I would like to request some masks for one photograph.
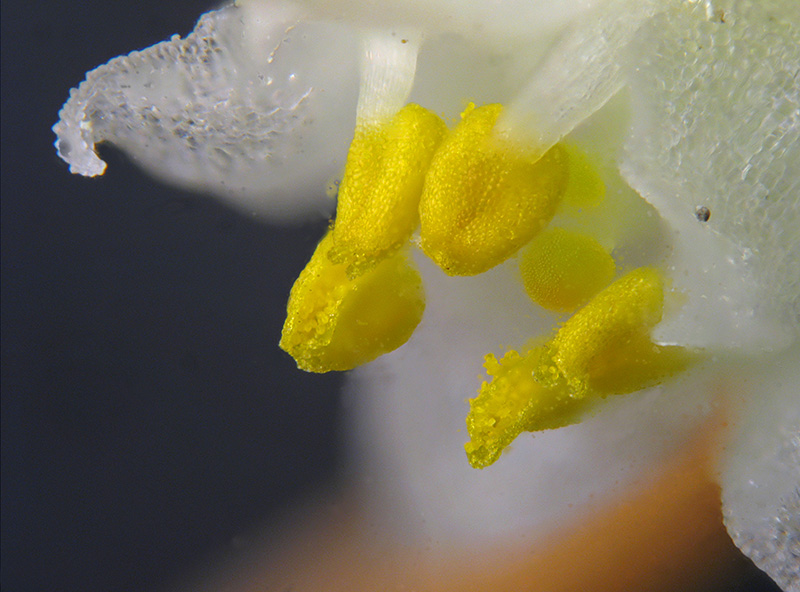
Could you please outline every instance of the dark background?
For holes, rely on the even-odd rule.
[[[295,228],[275,227],[242,216],[213,201],[164,186],[148,178],[111,148],[100,150],[109,167],[104,178],[88,179],[71,175],[54,152],[52,127],[70,89],[82,82],[85,72],[117,56],[190,31],[201,13],[214,5],[201,0],[71,1],[2,2],[2,591],[112,591],[156,590],[234,543],[235,537],[274,516],[282,506],[333,475],[337,457],[336,425],[339,376],[315,376],[298,371],[291,359],[277,348],[289,288],[315,247],[326,223]]]
[[[70,175],[55,153],[51,129],[70,88],[82,82],[85,72],[116,56],[190,31],[200,13],[214,5],[203,0],[67,1],[23,2],[2,2],[2,564],[2,591],[108,592],[158,590],[232,545],[240,534],[269,521],[289,502],[333,479],[338,460],[337,422],[340,375],[316,376],[297,371],[292,360],[277,348],[288,290],[320,237],[326,222],[299,227],[274,227],[240,215],[214,201],[169,188],[147,178],[110,147],[101,150],[109,166],[105,177],[88,179]],[[746,577],[742,589],[774,589],[756,571]]]

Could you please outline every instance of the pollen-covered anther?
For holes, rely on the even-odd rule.
[[[551,388],[544,387],[534,379],[534,371],[542,354],[542,345],[521,354],[514,350],[509,351],[499,360],[492,354],[487,354],[484,365],[491,380],[482,384],[478,396],[470,401],[470,411],[466,419],[467,429],[471,440],[465,444],[468,461],[473,468],[484,468],[495,462],[516,437],[524,431],[535,431],[560,427],[576,422],[584,406],[581,401],[570,397],[566,389],[561,385]]]
[[[649,343],[649,332],[662,318],[664,291],[663,279],[657,270],[645,267],[633,270],[614,282],[596,296],[565,323],[546,347],[535,373],[538,380],[545,386],[554,386],[560,382],[565,383],[572,397],[584,397],[590,389],[592,373],[597,372],[597,361],[606,357],[612,360],[614,352],[641,350],[640,342]],[[620,369],[623,373],[627,365],[623,364]]]
[[[532,300],[544,308],[561,312],[571,311],[583,304],[608,284],[613,277],[615,269],[614,260],[597,241],[590,236],[573,232],[560,228],[550,228],[539,234],[522,250],[519,260],[520,271],[525,289]]]
[[[601,292],[567,322],[549,343],[534,345],[522,353],[510,350],[499,361],[492,353],[486,356],[485,368],[492,380],[483,383],[477,397],[470,400],[470,411],[466,420],[470,441],[464,444],[468,459],[473,468],[483,468],[495,462],[516,437],[525,431],[536,431],[559,428],[581,421],[599,401],[609,395],[630,393],[653,385],[684,370],[699,359],[699,355],[678,346],[658,346],[649,337],[650,329],[660,320],[663,297],[663,282],[658,272],[650,268],[641,268],[628,273]]]
[[[382,123],[369,122],[358,124],[350,147],[344,176],[339,191],[336,222],[332,248],[329,254],[331,261],[347,265],[347,272],[352,277],[360,275],[405,244],[411,236],[419,221],[418,210],[423,181],[435,151],[447,131],[445,124],[436,114],[415,104],[408,104],[390,120]]]
[[[495,125],[502,109],[501,105],[494,104],[477,107],[471,103],[462,115],[462,120],[450,135],[445,138],[434,157],[427,175],[420,205],[420,237],[422,250],[449,275],[472,275],[482,273],[509,258],[548,224],[567,185],[567,157],[565,151],[558,145],[543,155],[495,134]]]
[[[343,371],[364,364],[403,345],[411,336],[422,317],[424,309],[424,295],[421,277],[404,250],[398,251],[357,278],[348,277],[345,264],[334,264],[328,256],[334,238],[330,231],[319,245],[308,264],[294,284],[290,294],[280,347],[294,358],[299,368],[312,372]]]

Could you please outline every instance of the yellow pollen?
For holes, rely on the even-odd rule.
[[[434,157],[427,175],[420,203],[420,238],[422,250],[449,275],[472,275],[484,272],[510,257],[549,223],[567,183],[567,155],[561,147],[555,146],[542,157],[494,134],[494,126],[503,107],[495,104],[478,107],[470,103],[456,129],[443,140]]]
[[[663,281],[659,272],[652,268],[638,268],[621,277],[596,296],[564,324],[549,344],[536,372],[537,379],[547,386],[553,386],[563,379],[573,396],[583,396],[589,387],[589,376],[592,363],[600,356],[623,346],[635,335],[646,334],[661,320],[663,305]]]
[[[305,269],[301,273],[291,290],[280,346],[295,359],[299,368],[313,372],[325,372],[333,370],[348,370],[372,360],[401,346],[409,339],[422,317],[424,309],[424,296],[421,278],[404,250],[400,250],[354,280],[348,277],[345,264],[333,264],[328,257],[333,241],[333,234],[329,232],[319,245]]]
[[[663,283],[657,271],[642,267],[631,272],[608,287],[569,320],[549,343],[532,347],[523,354],[510,350],[498,361],[491,353],[486,356],[485,367],[492,381],[483,383],[477,397],[470,401],[470,411],[466,420],[470,441],[464,444],[468,459],[473,468],[483,468],[495,462],[512,441],[523,432],[560,428],[581,421],[597,402],[609,395],[633,392],[657,384],[668,377],[685,370],[699,359],[698,355],[678,346],[658,346],[649,337],[650,329],[660,320],[663,296]]]
[[[445,124],[436,114],[415,104],[408,104],[389,121],[379,126],[360,125],[356,128],[339,193],[333,245],[329,255],[333,262],[347,264],[347,272],[352,277],[360,275],[407,242],[419,222],[418,207],[424,179],[435,150],[447,131]]]
[[[662,317],[664,287],[661,274],[653,268],[637,268],[611,283],[616,265],[607,251],[591,236],[560,228],[545,230],[563,199],[561,215],[607,203],[603,181],[580,151],[556,145],[542,157],[494,133],[501,105],[468,106],[452,133],[436,115],[411,103],[383,124],[359,124],[351,144],[334,224],[291,289],[280,345],[304,371],[321,372],[353,369],[405,344],[421,320],[425,305],[421,278],[408,254],[409,239],[419,223],[421,249],[449,275],[471,275],[485,272],[525,247],[520,256],[520,275],[531,300],[552,311],[576,311],[546,344],[542,338],[522,353],[511,350],[499,360],[489,353],[484,362],[490,378],[471,401],[467,424],[470,440],[465,446],[470,464],[478,469],[492,464],[521,432],[559,428],[580,421],[596,402],[610,394],[621,394],[646,388],[688,367],[697,357],[682,348],[653,344],[649,333]]]
[[[531,299],[544,308],[561,312],[571,311],[583,304],[610,282],[614,276],[615,264],[613,259],[593,237],[557,228],[550,228],[539,234],[521,251],[519,265],[524,287]]]
[[[543,352],[541,346],[533,349],[522,355],[513,350],[507,352],[499,362],[492,353],[485,357],[485,367],[492,380],[483,383],[477,397],[470,400],[470,411],[466,421],[470,441],[464,445],[470,465],[475,468],[483,468],[495,462],[507,446],[524,431],[535,431],[565,426],[578,421],[578,412],[583,409],[583,403],[570,397],[563,385],[552,388],[544,387],[535,380],[533,373]]]

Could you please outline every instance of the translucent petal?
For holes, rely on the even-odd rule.
[[[800,590],[800,392],[800,349],[794,348],[768,365],[762,362],[760,371],[752,367],[732,378],[741,380],[739,388],[750,395],[742,400],[733,422],[733,434],[724,449],[721,477],[723,509],[726,526],[733,540],[759,567],[765,571],[785,590]]]
[[[542,30],[548,33],[566,26],[575,18],[588,13],[594,6],[606,4],[611,0],[506,0],[502,2],[464,2],[460,0],[367,0],[356,2],[349,0],[302,0],[303,4],[316,15],[326,16],[333,19],[343,19],[366,26],[422,26],[429,35],[446,34],[456,34],[469,37],[487,46],[500,47],[541,35]],[[245,0],[257,3],[265,0]]]
[[[785,347],[800,329],[800,171],[800,6],[793,0],[774,2],[715,2],[712,13],[704,3],[682,2],[650,20],[624,58],[631,91],[633,122],[621,169],[633,188],[653,204],[675,231],[675,250],[669,264],[676,289],[684,291],[688,299],[681,312],[665,322],[655,337],[665,342],[717,347],[738,347],[752,350]],[[697,219],[696,210],[703,205],[711,212],[707,223]]]
[[[354,123],[358,84],[358,43],[351,29],[339,23],[299,22],[300,14],[289,6],[273,3],[268,6],[229,7],[203,15],[192,33],[113,60],[89,73],[62,109],[56,131],[58,152],[74,172],[92,176],[104,173],[105,163],[95,154],[95,143],[109,141],[121,148],[149,172],[172,182],[229,199],[246,211],[286,217],[329,211],[333,203],[325,199],[325,185],[341,171]]]

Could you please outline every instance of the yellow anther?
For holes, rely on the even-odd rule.
[[[677,346],[658,346],[649,339],[649,331],[660,320],[663,296],[663,285],[660,275],[654,269],[642,268],[631,272],[607,288],[568,321],[548,344],[534,347],[522,354],[510,350],[499,362],[492,354],[486,355],[485,366],[492,381],[483,383],[477,397],[471,400],[466,422],[470,440],[465,446],[469,462],[474,468],[483,468],[495,462],[507,446],[522,432],[560,428],[581,421],[597,402],[609,395],[632,392],[657,384],[668,377],[684,370],[699,359],[699,355]]]
[[[663,281],[659,272],[651,268],[638,268],[617,280],[596,296],[564,324],[546,348],[546,352],[536,370],[536,377],[544,386],[553,386],[563,380],[573,397],[584,397],[590,387],[590,378],[595,362],[604,355],[613,356],[612,352],[625,349],[631,340],[642,335],[648,335],[653,326],[661,320],[663,305]]]
[[[560,427],[576,422],[584,406],[582,401],[571,398],[562,384],[551,388],[544,387],[535,380],[533,373],[542,354],[542,347],[537,347],[522,355],[513,350],[506,353],[499,362],[492,353],[486,356],[485,367],[492,380],[483,383],[478,396],[470,401],[470,411],[466,421],[470,441],[464,444],[469,462],[474,468],[483,468],[495,462],[507,446],[523,431],[535,431]]]
[[[590,161],[586,154],[573,145],[567,144],[561,144],[568,157],[569,179],[562,200],[563,204],[569,207],[579,209],[596,207],[603,202],[606,192],[606,187],[597,169]]]
[[[471,275],[483,272],[507,259],[545,227],[552,217],[567,182],[567,157],[558,145],[541,157],[496,135],[494,128],[502,107],[496,104],[476,108],[471,104],[462,115],[462,120],[453,132],[443,141],[434,157],[427,175],[420,204],[421,248],[447,273],[453,275]]]
[[[400,251],[385,259],[371,270],[354,279],[348,278],[345,264],[333,264],[327,255],[332,246],[333,236],[330,232],[320,243],[310,261],[295,283],[291,291],[280,346],[295,359],[299,368],[314,372],[351,369],[399,347],[408,340],[421,319],[424,308],[424,296],[421,278],[404,251]]]
[[[635,332],[616,346],[599,353],[592,361],[589,368],[590,377],[589,382],[591,390],[602,396],[609,394],[623,394],[637,391],[658,384],[667,378],[685,370],[701,359],[701,355],[680,346],[667,346],[654,344],[648,334],[644,332]]]
[[[547,309],[564,312],[574,310],[607,285],[613,278],[615,267],[612,257],[590,236],[576,233],[559,228],[549,228],[538,235],[521,252],[519,263],[523,284],[528,294],[534,302]]]
[[[442,120],[432,112],[414,104],[408,104],[387,123],[376,126],[361,125],[357,127],[349,152],[343,180],[339,192],[333,247],[329,255],[333,262],[347,264],[347,272],[352,277],[360,275],[407,242],[418,223],[418,206],[424,179],[434,153],[447,130]]]

